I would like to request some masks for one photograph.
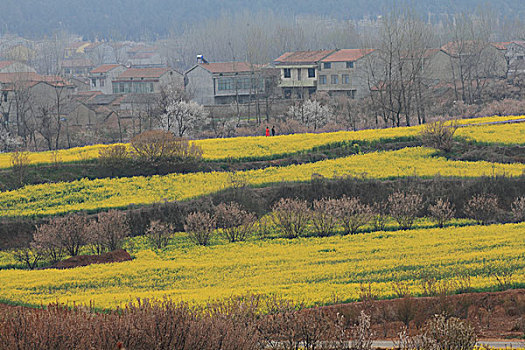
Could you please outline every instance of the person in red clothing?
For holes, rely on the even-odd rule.
[[[268,126],[266,127],[265,136],[268,137],[270,136],[270,132]]]

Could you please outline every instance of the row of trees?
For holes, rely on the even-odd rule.
[[[217,232],[231,242],[246,240],[256,230],[262,238],[274,231],[287,238],[295,238],[309,234],[321,237],[328,236],[341,229],[344,234],[357,234],[363,226],[371,224],[375,231],[384,230],[390,218],[394,219],[401,229],[411,229],[423,207],[423,198],[420,194],[396,192],[389,196],[386,202],[377,203],[371,206],[362,203],[359,198],[351,198],[344,196],[338,199],[327,198],[316,200],[310,205],[307,201],[282,197],[273,207],[270,214],[261,218],[256,225],[256,215],[244,210],[235,202],[218,205],[211,214],[207,212],[192,212],[186,218],[185,229],[193,243],[200,245],[208,245]],[[497,197],[489,194],[480,194],[470,198],[463,209],[466,215],[480,224],[487,224],[496,220],[501,211]],[[442,227],[456,216],[456,210],[447,199],[439,199],[428,207],[428,213],[437,226]],[[518,222],[525,221],[525,198],[519,196],[512,204],[511,208],[513,219]]]

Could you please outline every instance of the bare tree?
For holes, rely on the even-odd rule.
[[[459,14],[453,17],[453,22],[448,24],[448,35],[452,41],[445,45],[444,50],[449,55],[451,76],[450,77],[453,86],[456,99],[469,104],[480,101],[484,90],[488,83],[488,79],[505,73],[499,72],[498,65],[498,56],[497,51],[491,43],[491,36],[494,27],[493,22],[493,16],[487,11],[480,10],[475,14]]]
[[[425,112],[427,83],[424,76],[425,58],[432,40],[432,33],[428,25],[426,24],[411,11],[395,9],[381,19],[379,31],[377,38],[369,36],[364,39],[362,45],[363,50],[373,47],[377,48],[373,53],[365,56],[360,74],[364,75],[365,80],[371,93],[371,97],[385,123],[394,126],[400,126],[403,118],[406,125],[412,125],[412,117],[417,116],[418,123],[423,123],[426,118]]]

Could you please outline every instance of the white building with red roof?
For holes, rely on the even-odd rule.
[[[304,98],[316,93],[318,84],[318,74],[320,61],[337,51],[335,50],[320,50],[316,51],[303,51],[289,52],[285,53],[273,61],[275,66],[281,70],[280,77],[279,86],[282,90],[285,98],[291,98],[295,96],[298,98]]]
[[[363,58],[373,53],[374,49],[340,49],[322,59],[319,63],[317,85],[317,91],[324,91],[333,96],[346,96],[352,98],[364,97],[369,91],[363,68],[366,68],[366,64],[363,64]]]
[[[256,94],[263,94],[265,91],[266,77],[262,72],[262,67],[258,65],[253,65],[246,62],[215,62],[209,63],[203,60],[185,73],[186,79],[186,90],[193,100],[202,105],[210,105],[227,104],[235,102],[241,103],[245,103],[253,99]]]
[[[113,89],[112,82],[122,73],[128,69],[124,66],[119,64],[105,64],[95,68],[89,73],[90,91],[100,91],[105,94],[109,94],[113,93]]]
[[[112,80],[112,89],[113,93],[123,94],[126,93],[159,93],[163,86],[171,85],[177,87],[184,88],[184,75],[170,68],[130,68],[119,74],[116,78]]]

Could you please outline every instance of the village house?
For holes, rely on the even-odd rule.
[[[35,69],[23,63],[14,61],[0,61],[0,73],[23,73],[25,72],[30,73],[36,73]]]
[[[137,68],[161,68],[166,66],[162,59],[162,58],[156,47],[152,47],[141,45],[137,45],[127,51],[127,57],[126,65]]]
[[[282,55],[278,58],[274,60],[274,65],[280,69],[280,78],[278,86],[281,88],[284,98],[307,98],[316,93],[318,85],[318,77],[319,65],[321,61],[337,50],[321,50],[319,51],[306,51],[288,52]]]
[[[193,100],[202,105],[217,105],[234,103],[234,102],[242,104],[252,100],[258,95],[263,95],[266,90],[266,75],[262,67],[244,62],[218,62],[208,63],[201,59],[201,62],[190,69],[186,72],[186,90]]]
[[[497,48],[503,55],[505,59],[507,67],[506,68],[506,77],[509,78],[517,75],[521,75],[525,73],[525,41],[511,41],[509,42],[503,42],[493,43],[493,46]]]
[[[184,76],[180,73],[170,68],[130,68],[118,75],[112,82],[112,91],[117,94],[136,93],[158,93],[166,86],[172,86],[180,88],[184,88]]]
[[[92,70],[89,75],[90,87],[91,91],[100,91],[105,94],[109,94],[113,93],[113,89],[112,82],[122,73],[128,69],[122,65],[116,64],[106,64],[98,67]]]
[[[71,59],[63,60],[61,68],[63,75],[70,76],[83,77],[87,77],[89,74],[95,67],[91,60],[84,58],[79,58],[75,59]]]
[[[75,87],[60,77],[56,76],[42,76],[36,73],[30,72],[23,72],[19,73],[0,73],[0,89],[1,93],[0,104],[0,110],[1,122],[12,130],[16,130],[20,121],[21,115],[26,115],[31,112],[37,114],[40,109],[44,108],[49,112],[63,114],[63,110],[56,111],[57,109],[65,106],[66,102],[73,93]]]
[[[345,96],[353,99],[363,97],[368,94],[369,88],[366,78],[364,75],[366,64],[362,63],[362,59],[373,52],[375,50],[369,49],[340,49],[321,60],[318,67],[317,88],[318,92],[326,92],[331,96]]]

